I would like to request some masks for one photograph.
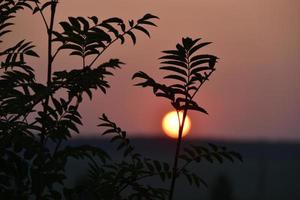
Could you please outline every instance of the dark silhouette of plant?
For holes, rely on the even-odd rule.
[[[180,152],[183,127],[188,110],[194,110],[207,113],[192,99],[215,69],[216,57],[212,55],[194,55],[198,50],[209,43],[198,43],[199,39],[184,38],[182,45],[178,44],[176,50],[165,51],[166,55],[162,57],[164,66],[160,68],[173,73],[164,77],[180,82],[169,86],[157,83],[145,73],[141,72],[136,73],[132,78],[141,78],[146,81],[136,84],[144,87],[151,86],[155,95],[167,98],[178,112],[183,112],[183,119],[180,123],[179,133],[173,169],[167,163],[146,157],[136,152],[125,132],[103,114],[100,118],[101,122],[100,126],[105,129],[103,134],[112,136],[111,142],[119,144],[116,149],[122,151],[122,158],[118,160],[111,159],[110,155],[97,146],[85,145],[71,146],[66,143],[75,133],[79,134],[78,126],[82,125],[79,108],[83,99],[87,96],[92,100],[94,91],[99,91],[105,94],[110,86],[106,77],[113,75],[113,71],[120,68],[124,63],[116,58],[105,61],[98,62],[102,54],[113,44],[118,41],[122,44],[129,39],[135,44],[137,31],[143,33],[150,37],[148,26],[156,26],[153,20],[159,18],[148,13],[136,21],[130,20],[126,24],[122,19],[115,17],[103,20],[95,16],[89,17],[70,17],[65,21],[60,22],[61,30],[54,30],[57,0],[5,0],[0,2],[0,42],[2,43],[3,37],[12,30],[8,29],[13,25],[11,21],[19,11],[26,8],[31,10],[35,14],[39,14],[45,26],[48,38],[47,43],[47,79],[45,84],[36,80],[34,68],[27,63],[28,57],[39,57],[32,42],[22,40],[8,48],[0,51],[1,64],[0,91],[0,197],[4,199],[82,199],[82,195],[89,193],[89,198],[108,200],[115,199],[167,199],[172,199],[176,178],[180,175],[185,175],[190,184],[199,186],[201,182],[206,184],[200,177],[186,168],[193,162],[199,162],[204,159],[210,162],[218,161],[223,162],[224,158],[231,161],[235,158],[241,159],[239,154],[228,150],[224,147],[209,144],[208,148],[200,146],[185,147],[184,152]],[[69,158],[82,159],[87,159],[90,167],[88,181],[86,185],[68,189],[64,184],[66,177],[65,167]],[[67,51],[72,56],[79,56],[82,62],[76,68],[58,71],[53,64],[56,56],[63,51]],[[157,176],[162,181],[171,180],[170,190],[149,185],[143,180]],[[183,162],[179,168],[178,162],[180,158]]]
[[[169,200],[172,200],[177,177],[181,174],[186,176],[190,184],[200,185],[200,183],[206,184],[200,177],[193,173],[190,173],[187,167],[192,161],[200,162],[202,158],[212,163],[215,160],[222,162],[224,158],[233,161],[235,157],[241,161],[241,157],[237,152],[227,151],[225,147],[219,147],[213,144],[209,144],[210,149],[200,146],[193,146],[188,148],[184,148],[184,153],[180,154],[182,139],[182,135],[186,117],[189,110],[193,110],[207,114],[207,111],[198,105],[193,99],[201,87],[209,78],[215,70],[215,65],[217,60],[217,56],[206,54],[197,54],[198,50],[211,43],[208,42],[199,43],[200,39],[192,39],[187,37],[182,39],[182,44],[177,44],[175,50],[162,51],[165,55],[160,58],[162,60],[160,69],[167,71],[169,73],[163,78],[174,80],[174,84],[168,86],[157,82],[145,73],[141,71],[134,74],[133,79],[137,78],[142,79],[142,82],[135,84],[136,86],[147,87],[151,87],[155,96],[167,98],[178,114],[179,129],[172,174],[172,178],[170,186]],[[178,160],[181,159],[184,163],[180,169],[178,166]],[[179,119],[179,112],[183,112],[182,120]]]
[[[81,186],[85,192],[97,199],[152,199],[157,199],[161,200],[165,199],[168,194],[168,190],[161,188],[154,187],[143,182],[146,179],[151,177],[158,176],[162,181],[171,178],[171,169],[168,163],[148,158],[136,152],[135,149],[127,137],[127,133],[124,131],[113,122],[109,120],[104,113],[100,119],[102,122],[99,126],[104,128],[103,135],[112,135],[111,142],[117,144],[117,150],[122,151],[122,159],[119,161],[108,162],[103,165],[96,162],[90,163],[89,175],[85,186]]]
[[[130,20],[127,25],[122,19],[115,17],[100,21],[97,17],[93,16],[88,18],[80,17],[69,17],[67,21],[60,22],[63,31],[53,31],[57,4],[56,0],[43,1],[33,0],[6,0],[0,2],[0,39],[10,32],[9,27],[13,25],[11,21],[17,12],[25,8],[31,9],[34,14],[39,13],[45,25],[48,38],[47,80],[46,84],[37,81],[33,67],[27,63],[27,57],[40,57],[35,51],[33,43],[23,40],[1,52],[0,103],[0,153],[1,157],[0,174],[0,197],[6,199],[74,199],[68,194],[77,190],[64,186],[66,164],[69,158],[82,159],[88,159],[91,164],[92,169],[102,169],[105,183],[112,184],[116,181],[120,187],[119,192],[125,189],[123,179],[117,180],[109,178],[110,171],[107,162],[111,159],[109,155],[99,147],[87,145],[75,146],[69,146],[64,143],[75,133],[79,133],[78,126],[82,125],[81,116],[78,109],[86,93],[92,100],[93,91],[100,90],[105,94],[110,85],[106,80],[107,76],[113,75],[112,71],[121,67],[123,63],[116,58],[99,64],[97,62],[104,51],[118,40],[123,44],[129,37],[136,44],[136,32],[140,31],[150,37],[147,26],[156,26],[152,21],[156,16],[148,14],[136,21]],[[79,56],[83,59],[80,69],[75,69],[60,71],[56,71],[53,62],[57,55],[64,50],[70,51],[70,55]],[[141,184],[135,186],[133,195],[139,195],[149,189],[148,197],[154,196],[164,192],[155,188],[148,188]],[[131,175],[127,184],[131,183],[133,177],[139,178],[141,173],[149,176],[153,174],[142,171],[135,171],[136,175]],[[125,166],[112,162],[116,167],[125,172],[132,163]],[[112,193],[106,192],[100,199],[110,199]],[[58,43],[58,48],[54,48],[53,43]],[[116,197],[121,196],[114,190]],[[101,192],[108,188],[104,187]]]

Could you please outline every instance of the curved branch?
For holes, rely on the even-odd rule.
[[[91,67],[96,61],[103,53],[104,51],[119,39],[125,35],[132,30],[136,28],[135,27],[139,25],[139,23],[137,23],[137,24],[121,34],[113,40],[106,46],[104,47],[102,51],[98,53],[98,54],[94,59],[88,66],[89,67]]]
[[[205,83],[205,81],[209,80],[208,79],[214,71],[213,69],[212,71],[208,72],[210,73],[206,75],[208,76],[206,76],[204,81],[200,83],[200,84],[195,91],[193,95],[191,95],[191,99],[190,97],[191,101],[199,90],[201,86]]]
[[[36,0],[34,1],[42,17],[44,23],[46,27],[47,31],[49,31],[49,27],[46,20],[44,15],[38,4],[38,3]]]

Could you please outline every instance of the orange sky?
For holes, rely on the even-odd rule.
[[[160,51],[173,48],[180,41],[182,36],[200,37],[207,42],[212,40],[213,44],[206,48],[206,53],[216,54],[220,59],[215,73],[196,98],[200,104],[209,112],[208,116],[197,113],[191,113],[192,127],[190,137],[203,137],[243,139],[300,139],[300,77],[300,22],[300,0],[250,0],[246,1],[236,0],[113,0],[106,1],[92,0],[81,1],[77,0],[61,0],[58,6],[57,21],[64,20],[69,16],[90,16],[95,15],[103,19],[114,16],[121,17],[125,19],[137,19],[147,13],[151,13],[160,17],[157,28],[151,29],[152,36],[149,40],[143,35],[139,34],[137,45],[133,46],[130,42],[122,46],[118,44],[112,47],[103,57],[103,61],[109,58],[120,58],[127,65],[121,70],[116,72],[116,76],[110,79],[112,88],[108,91],[108,95],[97,94],[93,102],[85,102],[82,109],[85,125],[82,129],[85,134],[99,132],[96,126],[100,114],[104,112],[124,129],[134,135],[144,136],[159,135],[163,136],[160,123],[162,116],[172,108],[164,99],[156,98],[149,89],[133,87],[132,74],[137,71],[142,70],[157,78],[161,77],[157,58],[161,56]],[[42,60],[34,60],[33,64],[38,66],[37,70],[40,75],[45,77],[46,66],[45,57],[46,37],[40,16],[33,16],[28,12],[23,12],[16,20],[15,32],[8,36],[7,41],[13,42],[24,38],[34,40],[41,55]],[[54,69],[61,69],[67,66],[80,66],[80,61],[72,57],[59,56]]]

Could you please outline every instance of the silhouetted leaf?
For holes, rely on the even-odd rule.
[[[223,163],[223,159],[218,153],[212,152],[211,155],[218,160],[219,163]]]
[[[230,154],[226,152],[220,152],[220,156],[221,155],[227,159],[232,162],[234,162],[234,161]]]
[[[145,21],[151,19],[158,19],[160,18],[156,16],[148,13],[146,14],[137,22],[140,23],[139,21]]]
[[[186,79],[184,77],[177,75],[168,75],[163,78],[168,79],[173,79],[178,80],[184,83],[186,83]]]
[[[127,33],[131,38],[133,42],[133,44],[136,44],[136,38],[134,34],[130,31],[127,32]]]
[[[239,161],[243,162],[243,159],[240,153],[231,151],[228,153],[230,154],[234,157],[238,159]]]
[[[217,57],[213,55],[205,54],[201,54],[203,55],[198,55],[191,57],[190,62],[193,62],[197,60],[209,60],[214,59],[212,60],[217,59]]]
[[[136,29],[144,33],[150,38],[150,34],[149,31],[144,28],[144,27],[136,25],[135,28]]]
[[[164,67],[160,67],[160,69],[169,70],[170,71],[177,72],[183,75],[187,76],[187,74],[185,70],[175,67],[171,66],[162,66]]]
[[[195,153],[190,149],[188,148],[184,148],[184,151],[188,153],[191,157],[195,157]]]
[[[45,3],[41,6],[40,10],[42,11],[53,3],[52,1],[49,1]]]
[[[166,55],[159,58],[160,59],[168,59],[176,61],[180,61],[186,63],[187,62],[185,57],[179,56],[176,54],[175,55],[171,54],[172,55]],[[186,64],[184,67],[186,68]],[[169,51],[164,51],[167,52]]]
[[[211,42],[203,42],[205,43],[201,43],[194,46],[189,50],[189,54],[191,55],[197,51],[199,49],[207,45],[211,44]]]
[[[68,17],[69,20],[76,31],[80,32],[81,27],[79,21],[74,17]]]
[[[89,17],[93,22],[95,25],[98,23],[98,18],[95,16],[91,16],[93,17]]]
[[[36,52],[32,50],[27,50],[29,51],[24,52],[24,54],[36,57],[40,57],[39,56]]]
[[[89,23],[85,18],[81,17],[77,17],[77,18],[83,25],[83,29],[85,32],[88,31],[89,27]]]
[[[192,63],[191,62],[190,68],[195,68],[193,67],[198,66],[204,64],[208,64],[209,60],[199,60],[197,61],[196,61]],[[212,68],[207,68],[210,69]],[[204,65],[203,67],[205,67]]]
[[[110,18],[103,21],[105,23],[123,23],[123,20],[119,18],[115,17],[111,18]]]

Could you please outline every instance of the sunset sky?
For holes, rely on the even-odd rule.
[[[162,50],[172,49],[184,37],[189,36],[194,38],[201,37],[203,41],[210,41],[214,43],[204,49],[203,53],[212,53],[220,58],[217,68],[211,79],[202,89],[196,99],[198,103],[208,111],[209,115],[194,112],[190,113],[192,124],[191,132],[188,137],[227,139],[300,140],[300,19],[300,0],[150,0],[111,0],[107,1],[93,0],[60,0],[58,6],[56,22],[66,20],[68,16],[97,16],[101,19],[117,16],[126,19],[138,19],[148,12],[161,18],[157,22],[158,27],[151,29],[151,40],[142,34],[138,34],[137,45],[133,46],[130,41],[122,46],[118,43],[105,53],[102,61],[112,58],[119,58],[127,64],[120,70],[116,72],[114,77],[109,78],[112,87],[106,96],[99,92],[92,102],[85,100],[82,110],[85,125],[81,129],[84,135],[101,133],[96,126],[99,122],[98,117],[104,112],[121,127],[133,136],[163,136],[161,128],[161,120],[164,114],[173,109],[165,99],[155,97],[150,90],[132,86],[135,82],[130,79],[134,73],[141,70],[160,80],[163,74],[159,70],[159,59]],[[34,41],[42,58],[31,61],[44,82],[46,74],[46,34],[40,16],[32,16],[29,11],[24,11],[15,19],[16,25],[15,32],[7,36],[7,42],[15,42],[24,38]],[[80,61],[73,57],[68,57],[60,55],[54,65],[54,70],[80,67]]]

